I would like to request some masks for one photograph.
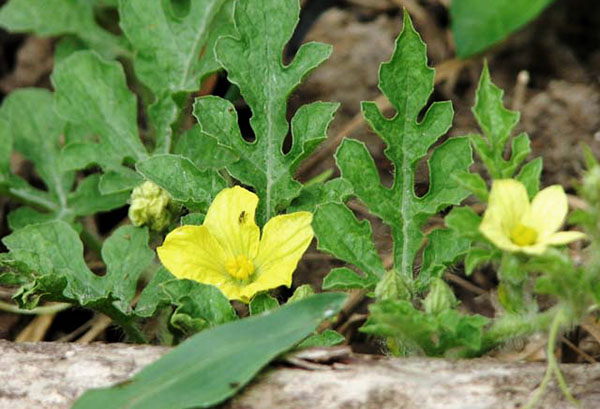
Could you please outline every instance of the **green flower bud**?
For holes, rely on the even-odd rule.
[[[594,166],[587,171],[586,171],[583,177],[581,188],[581,194],[584,199],[590,203],[595,205],[599,204],[600,200],[600,166]]]
[[[300,286],[294,291],[294,292],[292,296],[288,299],[287,304],[292,303],[298,301],[299,301],[312,295],[315,293],[313,288],[309,284],[305,284]]]
[[[452,290],[446,282],[439,278],[434,278],[430,286],[430,291],[423,303],[424,308],[426,313],[431,314],[438,314],[446,310],[451,309],[457,305],[457,300]]]
[[[388,270],[378,283],[375,289],[375,296],[380,300],[392,299],[397,300],[406,300],[410,299],[410,292],[407,286],[401,279],[395,270]]]
[[[150,181],[147,181],[133,189],[131,196],[131,204],[129,209],[128,216],[131,221],[135,226],[148,225],[151,230],[161,231],[167,228],[170,223],[174,221],[179,211],[179,205],[172,201],[168,193],[158,186]]]

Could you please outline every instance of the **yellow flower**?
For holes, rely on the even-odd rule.
[[[255,194],[241,187],[226,188],[218,194],[208,210],[203,226],[187,225],[175,229],[167,235],[162,246],[157,249],[160,260],[168,270],[178,278],[185,278],[216,286],[231,300],[240,300],[247,303],[256,293],[283,285],[290,287],[294,270],[313,238],[313,231],[311,227],[312,216],[311,212],[298,212],[274,217],[267,222],[260,238],[260,229],[255,223],[255,214],[258,198]]]
[[[525,187],[521,182],[512,179],[494,180],[489,197],[488,205],[479,228],[482,234],[500,249],[513,252],[521,252],[532,255],[542,254],[548,246],[565,244],[585,237],[584,233],[574,231],[562,232],[558,231],[564,222],[568,211],[567,197],[561,185],[554,185],[544,189],[537,194],[530,204]]]

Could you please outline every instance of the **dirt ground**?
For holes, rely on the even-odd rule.
[[[525,131],[531,135],[533,155],[544,157],[543,185],[559,183],[571,194],[582,171],[580,143],[587,143],[600,158],[600,13],[600,2],[589,0],[558,0],[537,19],[508,40],[482,55],[463,61],[455,60],[446,0],[305,0],[299,30],[288,48],[291,55],[302,41],[320,41],[334,45],[331,58],[311,75],[290,99],[290,112],[305,103],[317,100],[339,101],[342,105],[330,130],[332,142],[346,136],[364,140],[378,163],[384,183],[391,183],[391,164],[383,154],[383,144],[360,120],[360,101],[377,99],[380,95],[377,85],[378,66],[392,54],[395,38],[401,29],[401,6],[406,7],[412,16],[416,27],[428,45],[430,64],[436,68],[440,79],[432,100],[453,100],[455,112],[454,126],[449,135],[462,135],[478,131],[471,110],[478,78],[485,58],[490,66],[493,81],[506,91],[507,106],[521,111],[521,122],[517,131]],[[52,57],[55,40],[38,38],[34,36],[9,34],[0,30],[0,100],[16,88],[33,86],[50,88],[48,76],[52,69]],[[496,284],[492,271],[479,271],[466,281],[459,267],[448,275],[463,302],[464,310],[489,315],[494,312],[488,296]],[[83,333],[99,321],[86,311],[69,310],[40,325],[46,325],[38,339],[52,340],[77,338],[74,332]],[[382,352],[382,347],[355,331],[365,319],[366,303],[364,295],[356,294],[354,308],[348,310],[338,329],[348,336],[357,351]],[[330,268],[341,264],[314,250],[314,244],[295,276],[294,284],[311,283],[316,289]],[[563,348],[565,361],[580,362],[600,356],[598,345],[586,331],[578,329],[567,337],[573,348]],[[15,339],[34,321],[30,318],[0,312],[0,338]],[[335,168],[332,155],[337,144],[329,141],[318,160],[300,169],[299,179],[307,180],[328,169]],[[376,241],[384,259],[392,251],[389,231],[369,215],[359,203],[352,202],[351,206],[361,216],[373,220]],[[510,350],[511,357],[541,358],[542,338],[522,345],[513,345]],[[97,219],[103,232],[122,221],[126,212],[121,209]],[[0,198],[1,235],[8,234],[5,215],[15,205]],[[122,337],[118,330],[99,331],[96,339],[112,341]],[[417,191],[426,192],[428,175],[422,171],[417,180]],[[15,164],[26,175],[28,166],[15,157]],[[286,290],[278,295],[283,298],[291,293]],[[216,91],[227,88],[217,84]]]

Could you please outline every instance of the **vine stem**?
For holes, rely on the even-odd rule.
[[[0,301],[0,310],[13,313],[29,315],[41,315],[58,313],[71,307],[71,304],[67,303],[58,303],[53,305],[38,307],[31,309],[22,309],[12,304]]]
[[[568,322],[566,315],[563,309],[559,309],[556,314],[550,328],[549,337],[547,347],[547,367],[542,381],[532,397],[522,409],[533,409],[546,389],[554,373],[560,388],[565,398],[575,405],[579,405],[579,403],[570,392],[563,375],[562,374],[555,356],[555,347],[560,327]]]

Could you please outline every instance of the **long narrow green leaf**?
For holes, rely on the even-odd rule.
[[[73,409],[106,409],[108,402],[111,409],[181,409],[194,407],[205,408],[210,407],[230,397],[254,377],[267,363],[311,334],[322,320],[332,316],[340,309],[347,296],[339,293],[325,293],[312,296],[268,313],[229,323],[201,333],[189,339],[164,357],[147,367],[130,380],[111,388],[89,391],[74,404]]]

